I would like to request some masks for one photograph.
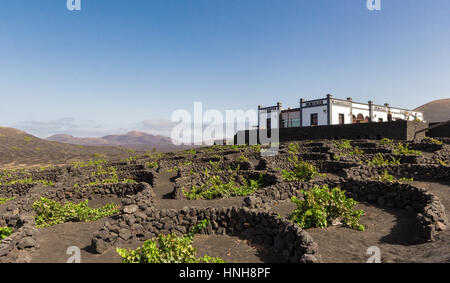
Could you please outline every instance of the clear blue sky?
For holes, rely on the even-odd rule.
[[[259,105],[272,105],[281,100],[285,106],[296,106],[300,98],[313,99],[329,93],[341,98],[350,97],[365,102],[371,99],[380,104],[387,102],[394,106],[414,108],[434,99],[450,97],[450,0],[382,0],[382,10],[373,12],[366,9],[366,0],[82,0],[82,11],[67,11],[66,0],[9,0],[0,3],[0,125],[19,127],[39,136],[63,132],[85,136],[138,129],[153,133],[163,133],[164,123],[175,109],[192,110],[194,101],[202,101],[206,109],[251,109]]]

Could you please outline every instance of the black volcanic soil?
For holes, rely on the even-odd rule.
[[[369,246],[377,246],[381,249],[382,262],[388,263],[399,262],[450,262],[450,233],[446,231],[440,233],[434,243],[415,243],[414,235],[415,215],[401,209],[387,209],[361,203],[357,205],[356,209],[363,209],[365,213],[360,222],[365,225],[366,230],[362,232],[342,227],[329,227],[325,229],[312,228],[306,230],[318,244],[324,262],[347,262],[361,263],[366,262],[369,256],[365,254]],[[79,246],[82,250],[82,262],[120,262],[120,258],[114,250],[110,250],[104,254],[100,255],[93,254],[89,249],[93,233],[102,227],[106,219],[91,223],[68,223],[48,228],[42,229],[39,239],[40,249],[33,256],[33,262],[65,262],[68,257],[65,252],[69,246]],[[277,258],[270,250],[250,244],[246,239],[224,235],[196,235],[194,239],[194,246],[198,251],[198,256],[208,255],[222,258],[229,262],[277,262]],[[441,198],[443,205],[450,208],[450,184],[416,182],[423,187],[430,190]],[[156,208],[181,208],[190,204],[188,200],[167,200],[161,199],[156,202]],[[173,187],[169,180],[173,173],[163,173],[158,180],[160,185],[154,188],[156,192],[170,191]],[[283,217],[287,217],[295,208],[291,203],[282,203],[272,209]],[[90,205],[94,207],[117,201],[111,197],[103,199],[90,201]],[[216,200],[217,205],[235,204],[242,200],[238,199]],[[127,248],[135,248],[143,243],[133,242],[121,246]],[[195,206],[208,205],[207,201],[196,201]]]
[[[443,231],[438,234],[434,242],[424,243],[417,243],[414,236],[415,215],[404,210],[383,208],[361,203],[354,208],[364,210],[365,214],[360,221],[367,229],[363,232],[352,230],[347,228],[334,226],[323,229],[311,228],[306,230],[318,244],[320,253],[324,262],[348,262],[361,263],[366,262],[369,257],[366,253],[369,246],[378,246],[381,251],[381,261],[386,263],[405,262],[450,262],[450,231]],[[450,184],[444,184],[425,182],[414,182],[419,186],[429,190],[439,197],[445,207],[450,207]],[[273,211],[284,217],[288,217],[296,207],[290,203],[283,203],[273,208]],[[450,213],[447,208],[446,214]]]
[[[382,262],[450,262],[450,234],[448,230],[439,233],[434,242],[417,242],[414,230],[416,223],[415,214],[402,209],[396,209],[360,203],[356,208],[363,209],[365,213],[360,222],[366,226],[366,230],[361,232],[342,227],[333,226],[325,229],[306,229],[318,246],[322,261],[327,262],[366,262],[369,257],[366,252],[369,247],[376,246],[380,248],[381,252]],[[47,228],[41,229],[37,241],[40,248],[31,253],[32,262],[66,262],[70,255],[66,255],[67,247],[76,246],[81,249],[81,262],[120,262],[121,258],[113,248],[100,255],[94,253],[91,244],[93,234],[99,230],[109,218],[87,223],[67,223]],[[179,163],[189,160],[197,160],[202,166],[210,163],[202,161],[204,157],[203,153],[192,156],[180,152],[166,155],[163,160],[165,165],[156,175],[156,185],[152,188],[155,194],[153,206],[157,209],[180,209],[184,207],[216,207],[243,206],[245,197],[237,197],[225,199],[191,201],[182,199],[176,200],[171,195],[175,189],[177,173],[166,171]],[[210,256],[223,258],[226,262],[281,262],[281,258],[269,248],[252,244],[248,240],[233,236],[225,235],[195,235],[194,240],[194,246],[198,251],[198,258],[206,254]],[[420,182],[414,181],[413,185],[424,188],[439,197],[449,215],[450,199],[450,183]],[[271,211],[277,213],[282,217],[288,217],[295,208],[289,201],[283,201],[272,205]],[[108,203],[122,204],[123,199],[116,197],[94,197],[89,203],[91,207],[100,207]],[[135,248],[142,245],[142,242],[134,241],[116,243],[116,247],[127,248]],[[341,174],[326,172],[317,180],[330,179],[337,180]],[[135,168],[137,163],[128,163],[119,170],[127,170],[127,166]],[[1,206],[0,214],[5,213],[6,206]],[[259,164],[254,160],[250,160],[253,165]],[[195,167],[200,172],[202,167]],[[24,196],[17,199],[27,198]]]
[[[195,235],[193,245],[197,250],[197,256],[202,257],[206,254],[213,257],[218,257],[223,259],[228,263],[271,263],[282,262],[272,250],[266,247],[254,245],[246,239],[240,239],[239,237],[235,237],[224,235]]]

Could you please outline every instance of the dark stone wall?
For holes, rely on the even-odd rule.
[[[293,195],[303,200],[303,196],[300,191],[303,190],[307,191],[316,186],[328,185],[331,187],[339,187],[346,191],[348,196],[353,198],[358,201],[378,204],[379,205],[404,209],[416,214],[416,228],[417,236],[427,241],[433,240],[435,235],[439,232],[446,229],[447,219],[445,212],[445,208],[437,197],[424,189],[408,184],[373,181],[366,177],[362,178],[358,176],[358,178],[349,178],[349,179],[313,181],[307,183],[303,182],[281,183],[270,187],[262,191],[258,191],[254,194],[244,199],[246,206],[250,208],[264,208],[269,204],[290,199]]]
[[[450,137],[450,123],[448,123],[442,126],[429,130],[426,135],[430,137]],[[430,123],[430,127],[431,126],[438,124],[439,123]]]
[[[408,121],[393,121],[395,122],[372,123],[349,124],[341,125],[306,127],[274,129],[273,128],[272,135],[276,135],[275,131],[279,131],[279,141],[283,142],[303,140],[322,139],[370,139],[374,140],[378,139],[387,138],[397,140],[408,140],[421,139],[425,137],[425,133],[423,132],[416,135],[416,131],[427,128],[429,123],[427,123]],[[255,130],[238,132],[233,139],[236,145],[238,135],[245,135],[245,142],[248,143],[249,139],[249,133],[256,136],[257,130]],[[262,136],[267,136],[267,130],[262,130],[258,133]]]
[[[8,237],[2,240],[0,244],[0,263],[8,263],[12,262],[19,263],[27,263],[31,260],[30,253],[40,248],[37,242],[37,238],[39,231],[35,226],[35,221],[33,217],[20,215],[16,214],[17,215],[6,215],[0,216],[0,227],[5,227],[5,226],[13,228],[13,233]]]
[[[206,208],[186,207],[180,210],[169,209],[157,210],[149,208],[131,213],[125,212],[114,219],[107,221],[103,227],[93,235],[92,246],[97,253],[102,254],[114,246],[119,246],[126,241],[133,239],[143,241],[154,238],[160,234],[174,233],[180,235],[187,233],[192,227],[204,219],[211,220],[207,227],[202,233],[206,234],[229,235],[246,239],[257,245],[261,245],[272,248],[274,252],[281,256],[280,260],[284,262],[299,263],[309,263],[321,261],[318,251],[318,246],[307,232],[300,228],[295,224],[285,219],[280,219],[277,215],[238,207],[216,208]]]

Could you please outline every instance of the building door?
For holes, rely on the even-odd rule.
[[[392,120],[392,114],[390,113],[389,112],[387,116],[388,122],[391,122]]]
[[[318,124],[318,114],[316,113],[312,114],[311,115],[311,126],[317,126]]]
[[[339,114],[339,124],[341,125],[345,124],[345,118],[344,114]]]

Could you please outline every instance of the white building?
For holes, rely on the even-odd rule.
[[[381,122],[388,122],[397,120],[424,121],[422,112],[392,107],[388,104],[380,105],[373,104],[373,102],[364,103],[354,102],[351,97],[345,100],[333,98],[331,94],[325,98],[307,101],[303,99],[300,100],[299,108],[291,109],[283,109],[281,103],[277,103],[277,106],[265,107],[258,106],[258,123],[260,129],[301,127],[329,125],[334,125],[358,123]],[[275,122],[277,116],[279,123]]]

